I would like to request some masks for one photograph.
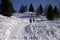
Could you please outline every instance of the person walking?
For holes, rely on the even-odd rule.
[[[30,20],[29,20],[31,24],[32,22],[31,18]]]
[[[33,19],[33,23],[35,20],[36,19]]]

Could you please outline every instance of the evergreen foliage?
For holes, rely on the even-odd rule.
[[[53,20],[54,19],[54,15],[52,6],[50,5],[49,5],[48,9],[46,13],[47,13],[46,16],[47,19],[49,20]]]
[[[53,12],[54,14],[58,14],[58,9],[55,5]]]
[[[40,5],[37,9],[36,15],[38,16],[38,15],[42,14],[43,10],[43,8],[41,4]]]
[[[19,12],[20,13],[26,12],[27,10],[27,6],[23,5],[21,5]]]
[[[1,0],[1,10],[2,14],[1,12],[2,15],[10,17],[11,16],[13,12],[15,12],[15,10],[13,8],[13,6],[11,2],[9,1],[11,0]]]
[[[32,4],[30,4],[29,10],[30,12],[34,12],[34,9]]]
[[[1,13],[1,7],[2,5],[0,3],[0,15]]]

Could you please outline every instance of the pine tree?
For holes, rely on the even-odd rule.
[[[12,2],[11,5],[11,9],[12,13],[15,13],[16,11],[13,7]]]
[[[36,15],[38,16],[38,15],[42,14],[43,10],[43,8],[41,4],[40,5],[37,9]]]
[[[46,5],[44,11],[44,13],[45,17],[47,13],[46,13],[48,10],[48,6],[50,5]]]
[[[19,12],[20,13],[26,12],[27,10],[27,6],[25,5],[21,5]]]
[[[10,17],[12,15],[13,11],[14,10],[11,2],[9,1],[11,0],[1,0],[2,8],[1,12],[2,10],[2,15]]]
[[[0,3],[0,15],[2,12],[1,11],[1,7],[2,5]]]
[[[59,6],[59,9],[58,10],[60,15],[60,4]]]
[[[29,10],[30,12],[34,12],[34,9],[32,4],[30,4]]]
[[[47,19],[49,20],[53,20],[54,19],[54,15],[53,10],[51,5],[49,5],[48,9],[46,13],[47,13],[46,16]]]
[[[37,7],[36,16],[40,15],[39,14],[38,8]]]
[[[39,13],[42,14],[43,10],[43,8],[41,4],[40,3],[39,9]]]
[[[54,14],[58,14],[58,9],[55,5],[53,12]]]

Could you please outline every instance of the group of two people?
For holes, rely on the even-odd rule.
[[[36,20],[34,19],[31,19],[29,20],[31,24],[33,22]]]

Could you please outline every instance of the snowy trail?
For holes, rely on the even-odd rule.
[[[20,32],[24,31],[22,30],[25,26],[29,25],[29,23],[28,19],[20,19],[19,21],[21,22],[17,22],[19,23],[11,30],[11,33],[10,40],[15,40],[13,39],[18,40],[20,40],[18,38],[19,32]],[[20,35],[21,37],[21,34]]]
[[[49,21],[38,22],[38,23],[37,22],[32,23],[24,28],[24,31],[22,32],[22,34],[21,34],[23,36],[21,39],[21,40],[60,40],[59,36],[60,36],[60,33],[59,32],[60,32],[60,28],[59,29],[55,27],[59,26],[56,24],[56,26],[55,26],[55,23],[52,23],[52,24]],[[58,30],[57,29],[58,29]],[[59,30],[59,31],[58,31]],[[57,33],[58,33],[58,34]],[[20,35],[19,36],[20,36]],[[19,38],[20,38],[20,37]]]
[[[47,19],[42,16],[41,18],[35,18],[35,21],[30,24],[29,22],[29,18],[17,18],[13,16],[9,18],[5,17],[0,15],[0,20],[1,18],[0,23],[0,39],[3,40],[60,40],[60,18],[59,20],[49,21],[44,19]],[[42,18],[43,18],[43,19],[42,20]]]
[[[22,22],[20,22],[21,25],[20,26],[22,26],[22,27],[19,27],[17,28],[16,26],[15,28],[14,31],[11,31],[14,32],[12,35],[17,35],[15,37],[16,40],[60,40],[60,38],[59,38],[60,34],[59,34],[60,30],[58,31],[57,29],[59,28],[55,28],[58,27],[58,24],[54,22],[40,19],[37,20],[36,18],[35,22],[32,22],[31,24],[28,24],[28,25],[25,23],[24,22],[22,23]],[[38,20],[40,20],[39,22]],[[16,30],[16,32],[14,32]],[[60,26],[60,23],[59,26]],[[25,29],[27,29],[25,30]],[[55,31],[55,30],[57,30]],[[19,30],[19,31],[18,31]],[[16,33],[17,32],[17,33]],[[38,33],[37,32],[38,32]],[[14,34],[15,33],[15,34]],[[57,34],[58,33],[58,34]],[[13,39],[13,38],[12,38]],[[16,39],[17,38],[17,39]]]

